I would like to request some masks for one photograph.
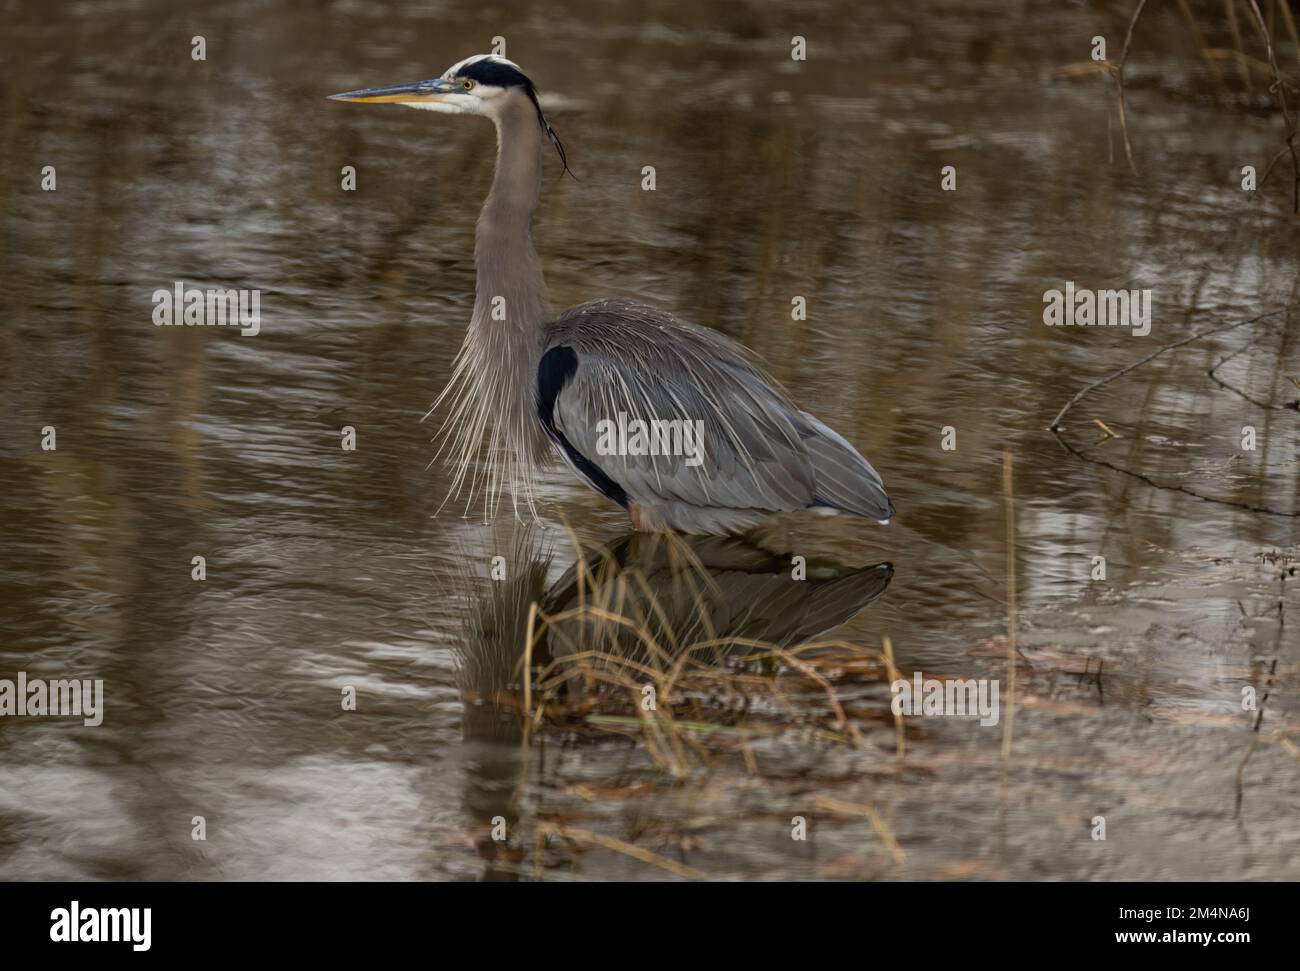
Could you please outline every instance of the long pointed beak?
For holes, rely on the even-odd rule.
[[[371,103],[386,103],[413,104],[444,101],[447,95],[461,90],[455,82],[440,78],[436,79],[357,90],[329,96],[331,100]]]

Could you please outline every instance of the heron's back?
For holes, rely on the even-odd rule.
[[[847,441],[797,406],[747,349],[716,331],[681,321],[659,309],[623,299],[605,299],[570,308],[546,327],[538,387],[539,418],[569,465],[595,488],[625,507],[640,528],[712,533],[737,531],[777,512],[824,506],[886,521],[894,513],[876,471]],[[650,453],[628,448],[624,429],[636,423],[655,429],[698,428],[702,445],[697,455]],[[619,428],[618,448],[610,449],[610,428]]]

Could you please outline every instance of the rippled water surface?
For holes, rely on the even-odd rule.
[[[1300,331],[1288,312],[1175,349],[1085,397],[1063,420],[1071,455],[1046,428],[1073,393],[1175,339],[1294,303],[1300,238],[1281,169],[1253,196],[1240,190],[1241,165],[1266,166],[1282,142],[1276,112],[1195,95],[1206,70],[1159,12],[1137,37],[1129,106],[1138,177],[1125,166],[1110,85],[1086,66],[1091,36],[1121,37],[1121,12],[1050,3],[380,3],[3,3],[0,65],[0,678],[103,678],[105,722],[0,717],[0,878],[647,879],[672,873],[609,845],[533,841],[539,820],[603,835],[717,879],[1300,878],[1300,766],[1282,739],[1298,737],[1296,608],[1285,552],[1297,547]],[[744,754],[724,746],[677,780],[625,733],[523,731],[519,721],[483,707],[471,675],[485,643],[518,657],[520,603],[563,595],[578,549],[620,540],[623,514],[557,468],[543,477],[543,529],[439,508],[450,484],[421,419],[447,378],[473,303],[473,225],[496,158],[491,126],[482,120],[324,100],[337,90],[435,76],[497,35],[538,85],[578,178],[549,161],[535,232],[555,308],[614,293],[654,302],[747,343],[805,407],[853,441],[881,471],[900,512],[893,525],[793,516],[761,529],[752,549],[702,548],[728,623],[762,610],[762,629],[796,635],[842,613],[835,637],[876,648],[887,635],[905,673],[1006,679],[1007,591],[1002,451],[1013,455],[1021,648],[1012,758],[1003,768],[1002,729],[967,719],[912,719],[899,763],[882,679],[845,679],[841,692],[869,729],[863,749],[835,746],[792,727]],[[1153,289],[1152,333],[1044,327],[1042,293],[1065,284]],[[175,283],[261,289],[262,333],[152,325],[151,293]],[[796,554],[847,570],[891,562],[889,586],[793,604],[768,584]],[[503,593],[487,577],[498,554],[521,584]],[[1268,695],[1262,723],[1241,708],[1243,686]],[[808,37],[808,60],[790,60],[791,35]],[[809,841],[789,838],[797,815],[812,819]],[[357,191],[340,191],[341,166],[357,167]],[[939,189],[942,166],[956,166],[957,191]],[[808,320],[791,320],[792,296],[807,297]],[[642,166],[656,166],[657,191],[641,191]],[[207,61],[190,59],[192,35],[206,37]],[[57,170],[57,192],[39,191],[45,165]],[[504,844],[489,835],[497,815],[513,830]],[[875,810],[894,850],[855,806]],[[342,427],[356,428],[356,452],[340,449]],[[191,580],[193,556],[206,557],[207,580]]]

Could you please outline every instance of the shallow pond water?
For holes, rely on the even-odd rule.
[[[1193,95],[1204,68],[1175,38],[1179,22],[1154,13],[1136,44],[1128,111],[1139,176],[1127,172],[1109,84],[1086,70],[1091,36],[1122,37],[1122,13],[1060,4],[681,3],[457,6],[423,2],[10,5],[0,43],[0,647],[0,676],[103,678],[104,723],[0,717],[0,879],[647,879],[682,875],[609,844],[611,839],[717,879],[1300,878],[1300,766],[1278,737],[1299,733],[1294,594],[1287,561],[1260,555],[1300,545],[1299,415],[1300,323],[1289,312],[1173,350],[1081,400],[1063,420],[1066,439],[1108,468],[1068,452],[1046,428],[1073,393],[1176,339],[1295,303],[1297,232],[1282,171],[1254,196],[1239,188],[1241,165],[1265,166],[1282,142],[1276,113]],[[898,762],[885,681],[863,677],[840,686],[864,724],[865,747],[833,746],[795,727],[672,777],[628,733],[534,733],[466,691],[465,656],[498,554],[535,594],[556,589],[582,550],[620,540],[622,514],[557,468],[544,476],[542,530],[440,507],[449,487],[422,417],[445,382],[473,302],[473,226],[495,159],[487,122],[324,100],[337,90],[435,76],[497,35],[537,84],[578,178],[548,170],[535,231],[555,308],[605,294],[635,295],[727,333],[753,348],[803,405],[859,446],[882,473],[900,512],[892,526],[806,516],[778,520],[712,566],[738,625],[766,597],[779,604],[766,629],[793,616],[764,583],[798,554],[844,571],[889,562],[894,573],[832,635],[876,649],[888,637],[903,672],[1005,679],[1007,601],[1002,452],[1013,455],[1021,661],[1011,761],[1001,760],[1003,729],[970,719],[911,719]],[[261,333],[153,327],[151,293],[174,283],[261,289]],[[1044,326],[1043,293],[1066,285],[1153,290],[1152,332]],[[608,838],[537,843],[538,821]],[[1269,695],[1258,733],[1241,688]],[[790,60],[791,35],[809,38],[808,60]],[[357,167],[357,191],[340,191],[341,166]],[[791,840],[792,817],[810,819],[810,839]],[[44,165],[56,167],[57,191],[39,191]],[[191,60],[192,35],[205,35],[208,60]],[[657,191],[641,191],[642,166],[656,166]],[[791,320],[792,296],[807,296],[807,320]],[[943,166],[956,166],[957,191],[940,189]],[[343,687],[357,689],[357,711],[340,710]],[[356,428],[357,450],[340,449],[342,427]]]

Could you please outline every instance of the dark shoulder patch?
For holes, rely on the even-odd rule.
[[[562,345],[551,348],[543,355],[539,363],[537,381],[537,407],[538,415],[548,435],[563,451],[568,460],[594,488],[624,508],[628,507],[628,498],[624,489],[578,451],[555,424],[554,411],[557,398],[576,372],[579,360],[576,351],[569,347]]]
[[[578,367],[578,356],[572,348],[562,345],[550,349],[542,357],[539,363],[537,381],[537,407],[539,416],[548,430],[554,433],[553,413],[555,401],[563,387],[572,377]]]

